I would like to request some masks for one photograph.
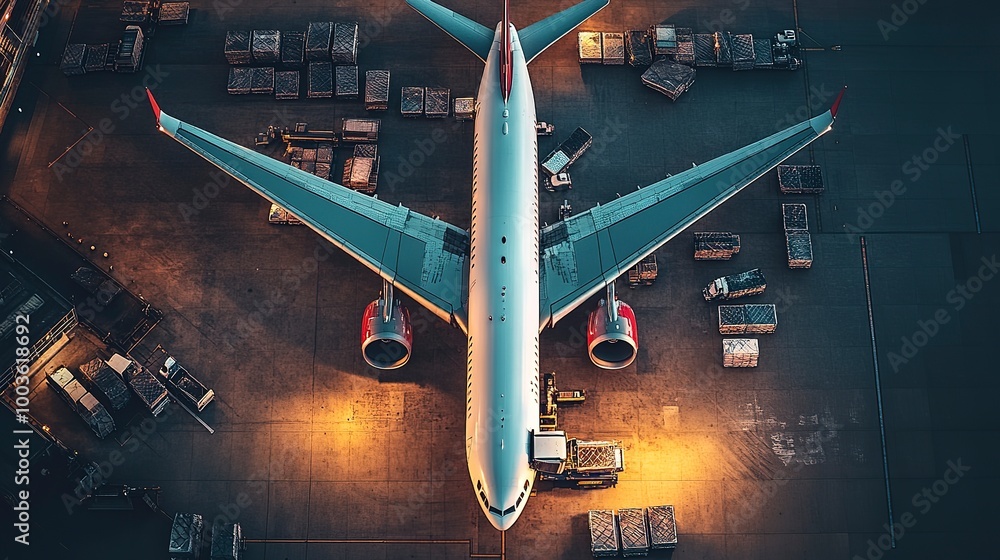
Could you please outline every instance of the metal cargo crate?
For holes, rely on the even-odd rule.
[[[359,75],[357,66],[335,66],[335,97],[339,99],[357,99],[359,95]]]
[[[579,63],[592,63],[601,64],[603,52],[602,45],[602,36],[600,32],[578,32]]]
[[[782,207],[784,231],[789,232],[799,230],[804,231],[808,230],[807,210],[805,204],[801,203],[784,203]]]
[[[624,34],[619,32],[604,32],[602,35],[602,60],[604,65],[624,65],[625,59]]]
[[[176,513],[171,527],[168,552],[172,558],[198,558],[202,546],[204,523],[201,515],[192,513]]]
[[[300,68],[304,63],[305,41],[305,33],[301,31],[289,31],[281,33],[281,64],[291,68]]]
[[[649,542],[646,519],[645,510],[641,508],[626,508],[618,510],[619,529],[621,540],[621,552],[623,557],[646,556],[649,551]]]
[[[612,510],[591,510],[588,514],[588,522],[591,539],[592,554],[596,557],[617,556],[619,551],[618,540],[617,519]]]
[[[754,65],[754,69],[774,69],[774,60],[771,39],[766,38],[764,39],[754,39],[754,52],[755,56]]]
[[[649,526],[650,540],[650,545],[652,549],[671,549],[676,547],[678,540],[678,536],[673,505],[660,505],[647,508],[647,514]]]
[[[309,61],[330,61],[330,50],[333,26],[332,22],[310,22],[307,27],[305,43],[305,58]]]
[[[465,98],[455,98],[453,107],[455,118],[461,120],[469,120],[474,118],[475,112],[475,99],[470,97]]]
[[[424,87],[416,86],[404,86],[401,90],[401,114],[405,117],[415,117],[423,114],[424,110],[424,101],[425,91]]]
[[[247,31],[229,31],[226,36],[224,52],[228,63],[231,65],[248,65],[251,61],[251,33]]]

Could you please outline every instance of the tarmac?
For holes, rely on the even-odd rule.
[[[74,368],[107,348],[85,327],[32,376],[31,414],[82,459],[105,465],[112,484],[160,488],[159,511],[96,512],[65,504],[75,482],[49,474],[33,485],[31,546],[3,544],[2,554],[31,558],[166,558],[170,516],[185,511],[242,525],[250,559],[583,558],[590,556],[586,511],[674,504],[680,533],[677,551],[650,555],[680,559],[930,559],[991,557],[1000,486],[993,326],[1000,311],[998,148],[992,93],[998,91],[996,34],[969,32],[982,3],[819,1],[624,2],[615,0],[580,30],[617,31],[667,21],[708,33],[719,28],[762,36],[798,27],[805,65],[796,72],[698,69],[695,85],[675,103],[640,83],[638,68],[579,65],[574,33],[553,46],[529,66],[539,119],[556,124],[555,136],[540,138],[539,153],[546,154],[579,125],[595,136],[591,150],[572,167],[572,191],[540,194],[542,219],[553,223],[564,198],[578,212],[757,140],[827,109],[844,83],[850,86],[833,130],[789,162],[821,164],[827,187],[822,195],[782,195],[773,171],[657,251],[660,274],[655,285],[617,291],[639,317],[641,351],[634,365],[619,371],[598,370],[585,355],[586,304],[542,335],[541,371],[556,371],[560,388],[587,389],[587,403],[559,412],[559,427],[575,438],[622,440],[626,467],[615,489],[540,491],[504,537],[487,523],[472,492],[463,452],[464,336],[411,302],[416,344],[408,366],[391,372],[374,371],[362,360],[357,335],[362,311],[381,289],[379,278],[305,228],[267,224],[268,203],[157,131],[141,87],[149,86],[167,113],[246,146],[269,124],[332,128],[341,117],[368,116],[360,101],[278,101],[266,96],[228,96],[222,43],[227,29],[304,29],[308,21],[359,21],[362,30],[361,69],[391,69],[390,109],[381,113],[379,198],[468,228],[472,122],[403,118],[398,111],[401,85],[444,85],[456,96],[475,96],[482,69],[476,58],[400,1],[194,2],[189,25],[156,30],[140,73],[63,77],[57,63],[65,43],[116,40],[120,2],[63,3],[45,27],[0,141],[0,190],[61,236],[63,226],[108,257],[94,262],[164,315],[134,352],[144,358],[160,346],[216,391],[217,399],[200,416],[212,433],[174,403],[156,422],[140,411],[119,417],[116,436],[99,441],[42,381],[60,363]],[[760,336],[761,360],[755,369],[722,369],[717,305],[704,302],[699,290],[717,276],[760,267],[768,277],[767,291],[749,301],[777,304],[778,332]],[[806,202],[816,261],[808,271],[787,268],[781,220],[782,202]],[[742,237],[741,252],[728,263],[692,260],[693,231],[734,231]],[[501,16],[499,2],[474,2],[456,9],[490,26]],[[515,1],[510,10],[519,28],[558,8]]]

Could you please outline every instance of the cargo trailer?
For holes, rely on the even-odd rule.
[[[759,348],[757,339],[737,338],[728,338],[723,340],[723,366],[736,368],[753,367],[758,367]]]
[[[617,519],[612,510],[589,510],[588,515],[588,523],[591,540],[591,548],[593,557],[612,557],[617,556],[619,551],[618,540],[618,526]]]
[[[214,390],[207,387],[172,357],[167,357],[159,372],[160,376],[164,378],[167,384],[171,388],[198,411],[201,412],[213,400],[215,395]]]
[[[618,521],[621,544],[620,550],[623,557],[646,556],[649,551],[649,539],[647,531],[646,511],[641,508],[624,508],[618,510]]]
[[[130,399],[130,393],[123,379],[101,358],[95,358],[89,362],[82,364],[79,368],[82,377],[88,381],[91,385],[109,401],[114,410],[120,410],[126,406]]]
[[[678,537],[675,517],[674,506],[670,505],[660,505],[647,507],[647,517],[649,526],[650,544],[651,549],[657,550],[664,549],[672,549],[676,547],[678,541]]]
[[[60,367],[46,377],[47,382],[53,389],[91,428],[97,436],[102,439],[115,431],[114,420],[101,403],[90,393],[86,390],[67,368]]]
[[[725,300],[760,294],[766,289],[766,283],[763,273],[758,269],[753,269],[748,271],[718,278],[703,289],[703,295],[707,302],[718,299]]]
[[[550,175],[556,175],[564,171],[573,163],[578,160],[591,145],[593,140],[591,135],[587,131],[582,128],[577,128],[570,136],[545,158],[541,161],[541,167]]]
[[[740,239],[739,235],[729,232],[696,232],[694,235],[694,260],[729,260],[740,251]]]
[[[388,110],[389,93],[390,70],[368,70],[365,75],[365,106],[366,110]]]

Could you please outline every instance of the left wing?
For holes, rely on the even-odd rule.
[[[844,94],[843,90],[829,111],[754,143],[619,198],[608,204],[599,206],[542,229],[540,243],[540,329],[553,325],[576,307],[704,215],[830,129]]]
[[[400,205],[396,206],[330,182],[238,145],[163,113],[150,93],[149,96],[159,129],[272,202],[290,211],[311,228],[446,321],[466,331],[466,264],[469,247],[469,237],[467,232],[445,222],[416,213]]]

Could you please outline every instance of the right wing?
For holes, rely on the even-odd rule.
[[[466,285],[469,236],[467,232],[445,222],[416,213],[400,205],[396,206],[330,182],[229,141],[163,113],[150,92],[149,97],[160,130],[270,201],[288,210],[315,231],[413,298],[445,321],[466,330]]]
[[[543,229],[540,241],[540,329],[553,325],[585,300],[611,283],[626,271],[704,215],[830,129],[843,95],[841,91],[831,110],[745,147],[697,166]]]

